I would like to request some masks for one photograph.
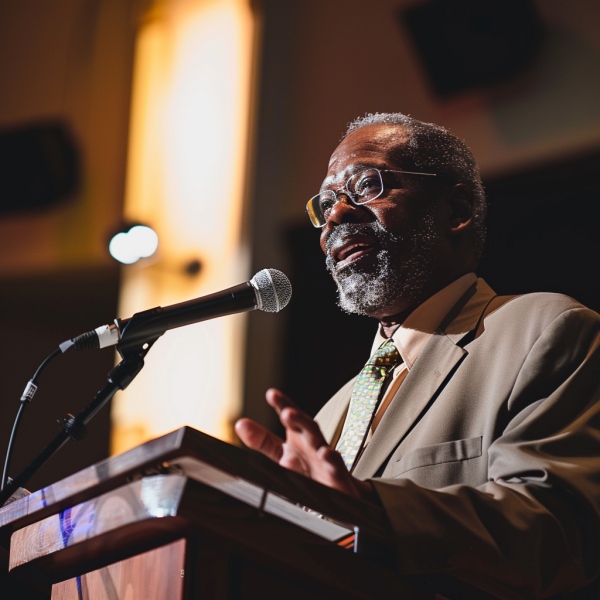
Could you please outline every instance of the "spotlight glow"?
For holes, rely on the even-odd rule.
[[[150,228],[146,226],[134,226],[129,231],[116,234],[111,240],[109,244],[109,252],[114,259],[124,264],[132,264],[136,262],[141,258],[146,258],[151,256],[156,252],[158,245],[158,235]]]
[[[158,236],[154,230],[149,227],[138,225],[130,229],[127,235],[130,241],[132,250],[142,258],[146,258],[152,256],[156,251],[158,247]]]
[[[233,282],[248,280],[250,258],[245,239],[244,223],[246,178],[253,95],[256,19],[250,0],[151,0],[141,3],[149,9],[141,20],[136,45],[124,214],[127,223],[154,223],[160,237],[161,262],[154,268],[125,268],[121,282],[119,314],[133,314],[152,306],[173,304],[229,287]],[[222,439],[235,440],[231,425],[242,410],[245,315],[235,315],[168,333],[146,358],[148,370],[112,402],[111,453],[120,453],[157,436],[187,424]],[[160,269],[160,265],[184,265],[192,256],[202,260],[202,276],[193,278],[173,269]],[[200,384],[190,386],[190,375]]]

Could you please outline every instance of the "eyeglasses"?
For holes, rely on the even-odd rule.
[[[313,225],[318,228],[324,227],[335,204],[340,201],[340,196],[345,196],[355,205],[367,204],[381,196],[385,189],[381,173],[397,173],[435,177],[438,174],[388,170],[381,170],[374,168],[369,168],[354,174],[348,179],[343,187],[336,191],[326,190],[312,197],[306,205],[306,210]]]

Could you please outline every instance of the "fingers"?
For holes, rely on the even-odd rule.
[[[351,476],[346,467],[340,454],[336,451],[326,446],[322,446],[317,452],[317,456],[321,462],[322,468],[329,480],[321,482],[332,487],[357,498],[374,503],[378,503],[378,498],[371,483],[359,480]]]
[[[262,453],[275,462],[279,462],[283,453],[283,440],[273,433],[261,425],[247,418],[242,418],[235,423],[235,431],[244,444],[251,449]]]
[[[317,452],[317,457],[322,463],[322,467],[327,474],[334,480],[339,481],[345,481],[349,478],[349,474],[341,456],[338,452],[327,446],[321,446]]]
[[[266,393],[266,398],[267,402],[277,413],[280,416],[283,410],[288,407],[293,408],[298,408],[293,401],[279,390],[275,388],[269,388]]]
[[[356,479],[349,473],[340,454],[329,447],[317,423],[307,414],[301,410],[286,396],[272,387],[266,392],[267,401],[277,412],[286,430],[286,438],[285,442],[260,424],[245,418],[238,420],[234,430],[246,446],[262,453],[282,466],[302,474],[328,486],[353,496],[373,502],[377,496],[370,484]]]
[[[326,442],[317,423],[308,415],[304,411],[300,410],[292,400],[280,391],[274,388],[270,388],[266,394],[267,401],[276,411],[280,419],[286,430],[305,435],[310,444],[315,450]]]
[[[328,445],[317,423],[308,415],[299,409],[290,407],[285,407],[280,414],[280,419],[287,431],[302,435],[305,439],[309,447],[313,448],[316,451],[320,446]]]

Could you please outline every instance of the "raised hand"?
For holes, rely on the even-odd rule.
[[[322,434],[318,425],[310,416],[300,409],[286,396],[278,390],[271,388],[266,393],[266,401],[277,413],[286,431],[285,441],[261,425],[249,419],[240,419],[235,426],[236,433],[247,446],[264,454],[281,466],[297,472],[323,484],[359,498],[374,501],[374,492],[370,483],[361,481],[351,476],[347,470],[339,453],[329,447]]]

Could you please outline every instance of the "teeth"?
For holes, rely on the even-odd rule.
[[[361,243],[355,243],[357,244],[353,244],[347,248],[346,248],[339,254],[338,259],[340,261],[344,260],[350,253],[352,250],[358,247],[369,247],[370,245],[371,244]]]

